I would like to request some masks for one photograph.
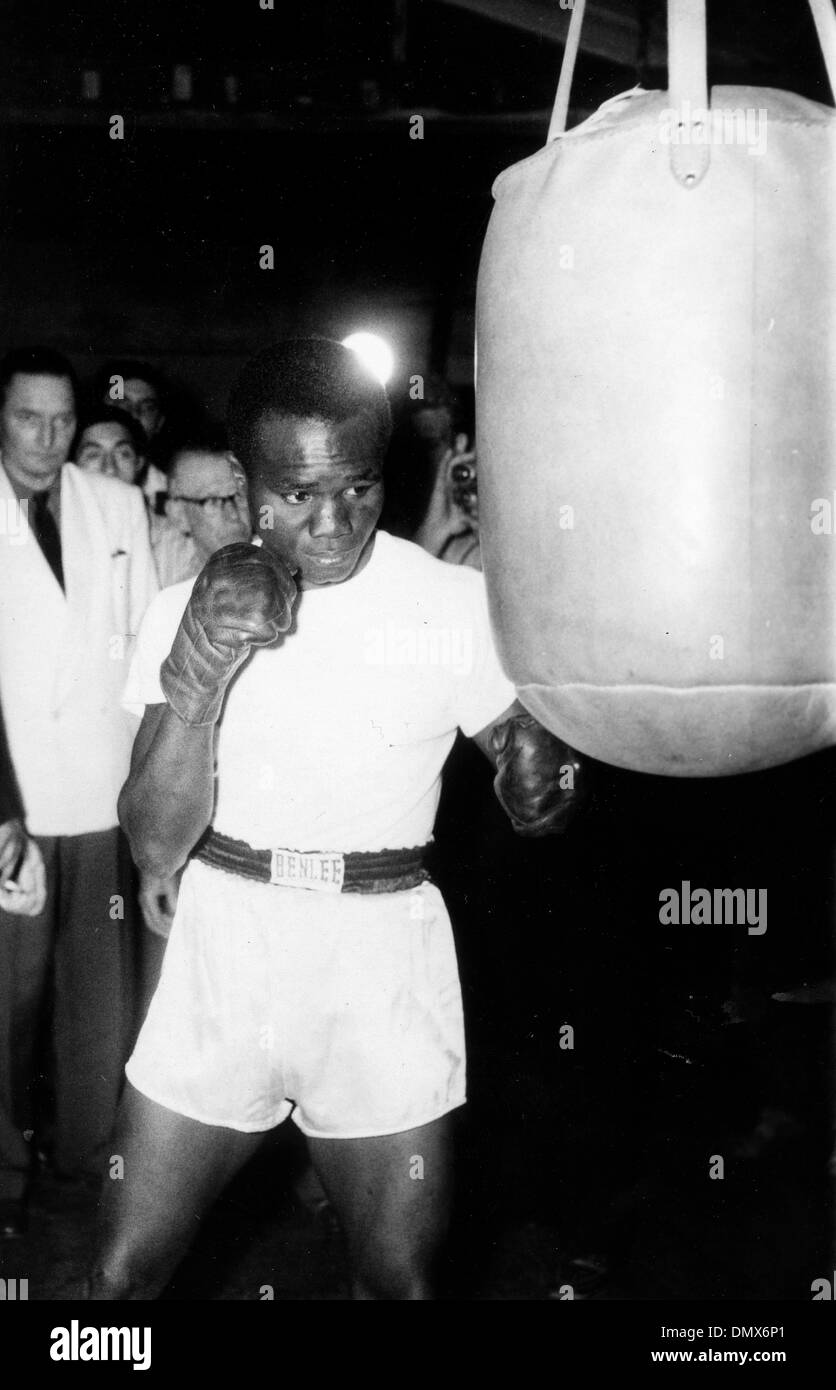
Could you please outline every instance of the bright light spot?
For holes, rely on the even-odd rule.
[[[343,345],[357,353],[368,370],[385,386],[392,374],[394,366],[394,355],[388,343],[377,335],[365,332],[355,332],[342,340]]]

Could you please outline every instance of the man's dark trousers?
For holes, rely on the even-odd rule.
[[[78,836],[36,837],[45,861],[48,889],[44,911],[36,917],[14,916],[0,910],[0,1199],[24,1196],[40,1131],[36,1109],[45,1025],[51,1020],[51,1061],[47,1061],[54,1098],[54,1164],[67,1175],[102,1175],[109,1152],[109,1139],[123,1077],[123,1068],[134,1037],[136,928],[130,859],[121,832],[117,828]]]

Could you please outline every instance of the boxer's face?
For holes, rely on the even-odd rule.
[[[256,431],[256,452],[249,466],[251,507],[257,535],[298,574],[302,589],[344,582],[360,571],[370,558],[375,527],[383,504],[382,467],[371,422],[360,416],[338,423],[270,414],[262,418]]]

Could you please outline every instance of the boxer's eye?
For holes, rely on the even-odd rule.
[[[374,486],[372,483],[366,483],[362,484],[358,484],[346,489],[346,496],[362,497]]]
[[[292,506],[299,506],[310,500],[311,493],[301,490],[298,490],[284,494],[280,494],[283,501]]]

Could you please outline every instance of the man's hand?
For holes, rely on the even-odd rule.
[[[453,480],[453,470],[459,466],[476,470],[476,453],[468,447],[467,435],[461,434],[456,437],[454,448],[448,451],[438,466],[433,489],[425,516],[413,537],[414,541],[436,557],[440,557],[454,537],[463,536],[470,538],[474,543],[478,541],[478,521],[475,513],[467,510],[457,500],[458,489]]]
[[[212,554],[197,580],[170,652],[161,668],[161,683],[166,699],[179,718],[190,726],[203,726],[217,722],[227,686],[254,646],[269,645],[290,628],[296,587],[288,567],[268,549],[239,541]]]
[[[165,939],[169,937],[174,914],[176,910],[179,890],[180,873],[168,878],[160,878],[145,873],[141,875],[138,897],[145,925],[155,934]]]
[[[496,759],[497,773],[494,783],[495,791],[517,834],[530,837],[562,833],[587,797],[587,785],[579,755],[547,730],[531,714],[523,713],[514,716],[494,729],[491,735],[491,748]]]
[[[42,911],[46,900],[46,877],[44,864],[38,844],[27,836],[25,829],[20,821],[11,821],[0,826],[0,908],[11,914],[34,916]],[[5,884],[10,882],[14,885],[7,888]]]
[[[0,825],[0,885],[12,876],[24,851],[27,837],[23,822],[19,819],[12,819]]]

